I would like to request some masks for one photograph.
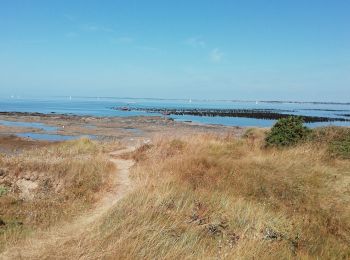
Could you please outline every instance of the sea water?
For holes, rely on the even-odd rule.
[[[111,109],[115,107],[155,108],[187,108],[191,109],[195,108],[208,109],[270,109],[280,113],[337,118],[349,118],[350,110],[350,104],[325,104],[303,103],[263,102],[223,101],[197,100],[173,100],[151,99],[113,98],[77,98],[59,97],[57,98],[0,98],[0,112],[36,112],[48,114],[56,113],[59,114],[68,114],[101,117],[117,117],[140,116],[162,116],[158,113],[149,113],[142,111],[124,111]],[[205,124],[218,124],[230,126],[246,126],[268,127],[274,124],[275,120],[233,117],[206,117],[186,115],[170,115],[169,117],[179,121],[188,121]],[[307,124],[311,127],[329,125],[350,126],[350,122],[333,121],[335,122],[329,122],[313,123]]]

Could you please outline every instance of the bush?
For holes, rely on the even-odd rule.
[[[350,159],[350,134],[349,134],[338,140],[334,140],[330,145],[330,150],[331,154],[332,154],[343,159]]]
[[[288,146],[296,144],[300,141],[305,140],[311,131],[311,130],[303,125],[303,120],[301,117],[293,116],[290,117],[279,119],[268,134],[265,140],[268,147],[269,146]]]
[[[331,126],[333,127],[328,127],[316,128],[311,136],[311,141],[317,145],[321,146],[322,145],[326,146],[331,156],[340,158],[345,159],[350,159],[350,128],[344,127],[339,127]]]

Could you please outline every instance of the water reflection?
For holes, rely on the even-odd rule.
[[[47,124],[42,123],[30,122],[12,121],[0,120],[0,125],[8,126],[13,127],[21,127],[36,128],[41,129],[48,132],[53,131],[57,131],[57,127],[47,125]]]
[[[63,141],[79,139],[79,138],[86,137],[91,139],[95,139],[98,137],[94,135],[76,135],[78,136],[68,135],[51,134],[39,133],[34,133],[28,132],[26,133],[17,133],[16,135],[20,137],[29,138],[36,140],[56,141]]]

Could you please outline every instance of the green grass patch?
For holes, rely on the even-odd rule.
[[[0,187],[0,197],[1,197],[7,194],[9,190],[8,189],[8,188],[2,185]]]

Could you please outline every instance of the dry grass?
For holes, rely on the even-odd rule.
[[[344,159],[350,159],[350,128],[334,127],[326,127],[324,128],[320,128],[313,131],[312,139],[320,145],[327,148],[329,154],[333,157],[340,157]]]
[[[133,169],[133,176],[138,187],[132,194],[124,199],[83,237],[77,238],[57,252],[55,248],[45,248],[47,258],[57,255],[67,259],[81,258],[88,259],[180,259],[224,258],[229,259],[288,259],[292,258],[311,259],[348,259],[350,255],[349,245],[350,241],[350,161],[329,156],[327,147],[314,142],[286,149],[263,148],[261,138],[253,138],[249,135],[242,139],[226,138],[206,135],[176,139],[162,138],[149,145],[141,147],[132,155],[138,163]],[[258,130],[254,136],[263,137]]]
[[[42,230],[59,223],[70,219],[76,215],[80,214],[90,207],[99,198],[101,191],[107,190],[110,183],[113,166],[105,155],[112,145],[116,147],[116,144],[106,144],[84,139],[66,142],[38,149],[33,149],[20,154],[0,156],[0,168],[7,177],[2,187],[6,187],[7,192],[0,199],[0,217],[6,225],[0,226],[0,251],[6,246],[10,246],[17,243],[21,239],[33,233],[38,229]],[[22,182],[29,186],[34,184],[36,188],[27,193],[20,189],[18,183]]]

